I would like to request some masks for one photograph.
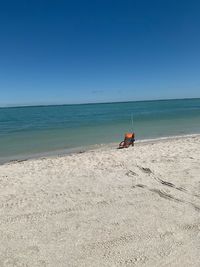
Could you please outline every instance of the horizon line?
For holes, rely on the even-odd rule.
[[[104,104],[112,104],[123,103],[140,102],[160,101],[178,100],[185,100],[200,99],[200,97],[187,97],[185,98],[170,98],[162,99],[164,98],[158,99],[152,99],[136,100],[118,101],[100,102],[95,102],[77,103],[71,103],[53,104],[22,104],[20,105],[16,104],[11,105],[13,104],[8,105],[10,104],[4,106],[0,106],[0,110],[2,108],[14,108],[37,107],[41,107],[66,106],[83,105],[87,105]]]

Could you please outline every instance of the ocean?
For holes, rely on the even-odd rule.
[[[52,153],[56,153],[60,151],[66,152],[87,147],[91,145],[105,144],[114,142],[119,143],[123,138],[125,132],[134,131],[136,135],[136,140],[148,139],[172,136],[200,133],[200,99],[184,99],[180,100],[163,100],[114,103],[69,105],[51,106],[17,107],[0,108],[0,163],[11,160],[15,160],[31,156]]]

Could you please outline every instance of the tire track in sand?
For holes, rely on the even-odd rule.
[[[44,220],[50,217],[59,215],[64,214],[76,212],[86,211],[88,210],[105,208],[113,204],[116,201],[112,200],[107,201],[103,200],[105,201],[100,201],[96,203],[93,203],[90,201],[84,203],[80,206],[68,207],[69,208],[51,210],[36,212],[26,213],[14,216],[7,216],[3,218],[0,219],[0,225],[9,223],[13,223],[20,222],[18,223],[25,222],[36,222],[40,220]]]

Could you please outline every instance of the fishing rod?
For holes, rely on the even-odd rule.
[[[132,131],[133,129],[133,114],[131,114],[131,121]]]

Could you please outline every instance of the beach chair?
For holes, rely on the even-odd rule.
[[[124,140],[119,144],[119,148],[127,148],[131,145],[134,146],[135,138],[135,134],[133,133],[126,133],[125,136]]]

